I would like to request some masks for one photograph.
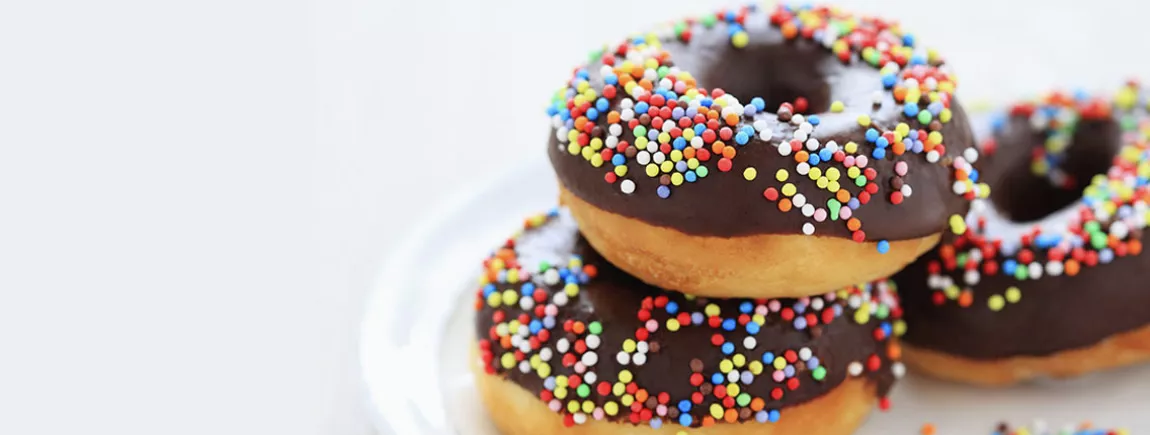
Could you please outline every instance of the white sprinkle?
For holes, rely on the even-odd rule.
[[[801,142],[805,141],[808,139],[809,135],[808,133],[801,130],[796,130],[793,134],[793,138],[800,141]]]
[[[952,191],[956,194],[961,195],[967,193],[967,184],[963,181],[955,181],[953,184]]]
[[[611,124],[608,129],[608,133],[612,136],[620,136],[623,132],[622,124]]]
[[[643,78],[652,81],[654,81],[658,79],[658,74],[656,70],[654,69],[649,68],[645,70]]]
[[[583,377],[583,381],[586,383],[591,384],[595,383],[597,380],[597,376],[596,372],[592,371],[586,373]]]
[[[1063,263],[1061,262],[1052,261],[1047,263],[1046,267],[1046,271],[1047,275],[1054,276],[1060,276],[1063,271]]]
[[[794,206],[798,207],[802,207],[807,204],[805,196],[803,194],[799,193],[792,198],[792,202]]]
[[[739,377],[740,375],[738,370],[731,370],[733,371],[727,373],[727,378],[728,382],[732,383],[736,383],[739,381]]]
[[[1120,240],[1125,239],[1129,233],[1129,229],[1126,223],[1122,221],[1116,221],[1110,225],[1110,235],[1114,236]]]
[[[811,300],[810,307],[812,310],[819,311],[823,309],[824,305],[824,301],[821,297],[817,297]]]
[[[811,217],[813,216],[815,211],[815,207],[811,204],[807,204],[803,206],[802,206],[801,210],[802,214],[806,217]]]
[[[644,365],[647,359],[646,354],[641,353],[637,353],[632,356],[632,361],[635,365],[640,366]]]
[[[906,374],[906,369],[904,364],[900,362],[893,362],[891,369],[892,373],[896,379],[902,378]]]
[[[938,83],[936,79],[932,77],[928,77],[924,82],[925,86],[926,84],[927,89],[933,90],[937,90],[938,86]]]
[[[645,354],[649,351],[649,345],[647,341],[639,341],[636,346],[636,348],[637,352]]]
[[[854,361],[856,362],[851,362],[848,366],[848,373],[852,376],[858,376],[862,374],[863,370],[863,366],[860,362]]]
[[[815,231],[814,225],[812,223],[808,222],[803,224],[802,229],[802,230],[805,235],[813,235]]]
[[[620,116],[621,121],[626,122],[630,121],[630,120],[634,119],[634,112],[632,109],[628,108],[621,111]]]
[[[803,115],[799,114],[794,114],[790,122],[794,125],[800,125],[805,121],[805,117]]]
[[[936,150],[932,150],[926,153],[926,158],[928,162],[933,163],[937,163],[940,159],[940,155],[938,151]]]
[[[642,150],[637,153],[635,157],[636,161],[639,165],[647,165],[651,160],[651,155],[647,150]]]
[[[558,306],[561,307],[565,306],[569,301],[569,299],[565,292],[557,292],[553,297],[553,303]]]
[[[614,136],[608,136],[605,140],[605,145],[608,149],[612,149],[613,150],[617,148],[617,145],[619,141],[618,137]]]
[[[1042,277],[1043,271],[1043,265],[1037,262],[1029,263],[1028,270],[1028,278],[1032,280],[1036,280]]]
[[[667,121],[668,122],[664,122],[662,129],[663,132],[668,132],[668,133],[672,130],[677,126],[675,122]]]
[[[910,185],[908,184],[904,184],[902,188],[900,190],[904,197],[908,198],[912,195],[913,191]]]
[[[861,297],[858,295],[851,295],[848,299],[848,304],[852,309],[856,309],[860,307],[861,305]]]
[[[625,352],[621,351],[617,353],[616,360],[620,365],[624,366],[630,363],[630,355]]]
[[[580,361],[579,361],[574,364],[574,368],[575,372],[579,374],[583,374],[587,369],[587,366]]]
[[[979,156],[978,149],[971,147],[973,148],[968,148],[963,152],[963,156],[968,162],[972,163],[976,162]]]
[[[674,84],[673,83],[670,79],[666,77],[659,81],[659,88],[667,90],[671,90]]]
[[[533,308],[534,304],[534,300],[529,297],[521,297],[519,300],[519,305],[522,310],[529,310]]]
[[[662,152],[655,152],[652,158],[652,162],[656,164],[660,164],[664,162],[667,158],[666,154]]]
[[[826,143],[824,147],[830,150],[832,153],[839,150],[839,145],[833,140],[831,140]]]
[[[880,105],[883,101],[884,96],[882,91],[875,91],[872,95],[872,103],[876,105]]]
[[[585,424],[587,420],[587,416],[581,412],[580,412],[573,414],[573,420],[575,424],[579,424],[580,425]]]
[[[630,179],[624,179],[620,184],[620,188],[622,192],[626,194],[632,194],[635,190],[635,183]]]
[[[980,281],[981,274],[977,270],[972,269],[968,270],[964,273],[964,282],[968,285],[972,286],[977,285]]]
[[[549,268],[543,275],[543,280],[546,285],[555,285],[559,283],[560,277],[558,271],[554,268]]]
[[[553,412],[557,412],[561,410],[562,406],[561,402],[557,399],[552,399],[548,404],[549,407]]]
[[[565,126],[561,126],[556,131],[556,137],[560,143],[567,143],[568,139],[569,129]]]
[[[589,349],[597,349],[601,343],[601,339],[599,335],[588,335],[586,339],[585,338],[585,343]]]
[[[563,127],[564,125],[564,121],[558,116],[554,116],[551,118],[552,124],[552,128],[554,128],[558,129]]]
[[[525,374],[530,372],[531,371],[531,367],[529,361],[525,360],[522,360],[518,365],[520,372]]]
[[[626,110],[632,109],[634,106],[634,102],[632,99],[628,98],[624,98],[620,103],[620,108]]]
[[[553,355],[553,353],[550,347],[543,347],[538,353],[541,360],[545,362],[550,361]]]
[[[582,356],[581,361],[586,367],[591,367],[597,364],[598,360],[598,356],[596,352],[592,351],[586,351]]]
[[[792,150],[790,144],[786,142],[781,142],[777,147],[779,154],[783,156],[787,156],[791,154]]]
[[[813,130],[813,125],[808,122],[803,122],[803,123],[799,125],[798,129],[805,132],[809,134],[814,131]]]
[[[692,147],[697,149],[702,148],[705,144],[703,139],[699,136],[696,136],[692,138],[690,143]]]
[[[557,341],[555,348],[560,353],[567,353],[570,348],[570,342],[566,338],[562,338]]]
[[[810,151],[814,151],[818,150],[821,144],[818,140],[814,138],[810,138],[805,142],[806,148]]]
[[[759,132],[766,131],[768,127],[768,123],[764,120],[756,120],[758,121],[754,121],[752,125],[755,130]]]
[[[752,350],[756,347],[757,343],[757,342],[755,338],[751,336],[747,336],[744,340],[743,344],[745,349]]]
[[[808,360],[813,356],[813,352],[808,347],[804,347],[800,349],[799,354],[799,358],[804,361]]]
[[[648,141],[648,142],[645,148],[648,152],[653,153],[657,152],[659,149],[659,145],[657,141]]]
[[[797,172],[801,175],[806,175],[808,174],[810,169],[810,165],[806,162],[800,162],[796,167],[796,172]]]
[[[759,134],[759,138],[763,141],[769,141],[771,140],[773,136],[773,132],[772,131],[768,129],[763,129],[765,130],[761,130]]]

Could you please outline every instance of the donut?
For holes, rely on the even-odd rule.
[[[1150,359],[1150,293],[1144,285],[1150,277],[1150,256],[1143,255],[1150,198],[1150,122],[1145,95],[1133,81],[1108,98],[1054,92],[1035,101],[1016,104],[995,121],[983,146],[985,179],[994,192],[989,199],[974,201],[963,233],[946,241],[892,278],[900,285],[909,331],[905,338],[907,364],[921,372],[946,379],[992,386],[1012,384],[1038,378],[1070,377]]]
[[[934,246],[952,221],[961,221],[973,199],[987,194],[974,166],[978,153],[966,115],[954,97],[955,79],[938,53],[923,49],[898,24],[825,7],[748,6],[671,24],[592,53],[592,60],[578,68],[547,109],[553,123],[548,153],[560,184],[560,203],[570,208],[589,242],[613,264],[653,285],[706,297],[801,297],[888,277]]]
[[[900,349],[895,338],[904,331],[895,288],[885,280],[800,299],[710,299],[654,288],[610,264],[586,242],[569,211],[558,209],[527,219],[523,230],[488,257],[475,299],[476,325],[472,367],[485,407],[503,434],[676,434],[704,426],[698,433],[727,434],[851,433],[875,406],[889,406],[885,396],[905,370],[899,361]]]

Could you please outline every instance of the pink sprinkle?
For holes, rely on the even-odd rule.
[[[776,382],[781,382],[785,381],[786,377],[784,372],[780,370],[775,370],[772,375],[772,379]]]
[[[665,416],[667,411],[667,409],[666,405],[661,404],[656,407],[656,414],[659,416]]]
[[[851,208],[847,207],[842,207],[843,208],[840,208],[839,216],[840,214],[839,219],[848,220],[852,216],[852,212]]]
[[[814,213],[813,218],[818,222],[822,222],[826,220],[827,214],[826,210],[822,208],[818,208]]]
[[[851,155],[845,157],[843,162],[844,166],[848,168],[854,166],[855,164],[855,156]]]
[[[605,413],[603,409],[601,408],[595,408],[592,413],[592,417],[597,420],[601,420],[605,417]]]
[[[855,162],[857,167],[864,168],[866,167],[868,162],[868,158],[864,155],[860,155],[858,157],[857,155]]]
[[[558,309],[556,305],[552,304],[548,304],[545,308],[545,314],[548,316],[556,316],[558,313]]]
[[[561,409],[561,405],[559,401],[557,400],[553,400],[549,403],[549,407],[551,411],[556,412],[560,411]]]
[[[781,308],[781,304],[777,299],[773,299],[768,302],[768,307],[771,312],[778,312]]]
[[[768,314],[768,309],[766,305],[761,305],[761,304],[756,306],[755,313],[759,315],[763,315],[764,316]]]
[[[653,332],[657,331],[659,323],[655,320],[653,319],[649,319],[646,323],[646,329],[651,332]]]
[[[895,172],[900,176],[905,176],[908,170],[908,164],[904,161],[900,161],[895,164]]]

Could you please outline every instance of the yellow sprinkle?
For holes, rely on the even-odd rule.
[[[632,375],[630,371],[628,370],[622,370],[621,372],[620,370],[618,377],[620,382],[627,383],[631,382],[632,380]]]
[[[944,108],[939,115],[939,121],[943,123],[947,123],[951,120],[953,116],[953,112],[948,108]]]
[[[518,282],[519,278],[518,273],[518,269],[510,269],[507,273],[507,280],[508,282],[513,284]]]
[[[582,404],[582,412],[589,414],[595,409],[595,405],[592,401],[588,400],[585,400]]]
[[[627,173],[627,169],[628,167],[624,165],[619,165],[621,166],[616,166],[614,169],[615,174],[619,177],[624,177]]]
[[[721,373],[727,373],[734,369],[732,361],[728,359],[724,359],[719,363],[719,368]]]
[[[488,296],[487,301],[488,305],[494,308],[496,308],[500,306],[502,298],[500,292],[493,292]]]
[[[567,376],[563,375],[560,375],[556,377],[556,386],[559,387],[564,387],[564,388],[568,386],[568,380]]]
[[[511,306],[518,303],[518,296],[519,296],[517,292],[513,290],[505,290],[502,294],[502,303],[507,306]]]
[[[785,196],[790,197],[797,193],[797,189],[793,183],[787,183],[783,185],[781,191]]]
[[[723,408],[720,404],[716,403],[712,403],[710,407],[710,415],[716,419],[719,419],[723,417]]]
[[[909,125],[905,123],[900,123],[896,126],[895,133],[897,134],[905,137],[909,132]]]
[[[870,317],[870,302],[864,302],[854,314],[854,320],[859,324],[865,324],[869,321]]]
[[[840,179],[841,175],[839,169],[832,167],[826,170],[826,177],[830,181],[836,181]]]
[[[689,169],[695,169],[699,166],[699,162],[696,158],[692,158],[687,161],[687,165]]]
[[[603,140],[597,137],[591,139],[589,145],[594,151],[599,151],[603,146]]]
[[[927,139],[928,143],[936,145],[943,143],[943,136],[939,131],[935,131],[928,134],[928,138]]]
[[[605,413],[610,416],[616,415],[618,411],[618,404],[612,401],[609,401],[604,404],[603,408]]]
[[[534,355],[532,355],[532,357],[528,360],[531,368],[537,368],[537,367],[542,361],[541,356],[540,358],[538,354]]]
[[[551,366],[545,363],[541,363],[536,369],[538,376],[542,379],[547,378],[551,373]]]
[[[661,163],[660,168],[662,172],[667,173],[671,172],[674,168],[674,163],[668,160],[666,160]]]
[[[746,363],[746,357],[741,354],[737,354],[732,357],[732,362],[733,362],[735,366],[740,368],[744,366]]]
[[[670,143],[671,138],[669,133],[665,132],[661,132],[657,137],[658,142],[661,144],[665,144]]]
[[[508,329],[511,335],[517,334],[521,325],[518,320],[513,320],[508,323]]]
[[[659,173],[659,168],[655,163],[650,163],[645,167],[646,175],[650,177],[656,177]]]
[[[752,316],[752,321],[760,325],[760,326],[766,323],[765,318],[766,317],[760,314],[756,314]]]
[[[858,144],[852,141],[850,141],[844,145],[844,151],[849,154],[853,154],[857,152]]]
[[[738,396],[741,390],[738,384],[733,383],[729,383],[727,387],[727,394],[730,396]]]
[[[573,400],[569,402],[568,401],[567,408],[568,412],[573,413],[578,412],[579,410],[579,403],[577,400]]]
[[[825,189],[829,186],[829,180],[825,177],[819,177],[816,181],[816,185],[820,188]]]
[[[575,142],[573,141],[569,143],[567,147],[567,151],[572,155],[579,155],[581,147]]]
[[[861,170],[856,166],[853,166],[847,169],[847,177],[853,179],[857,178],[861,174]]]
[[[816,180],[820,177],[822,176],[822,171],[820,168],[816,167],[811,167],[808,173],[808,177],[812,180]]]
[[[957,285],[950,285],[944,289],[944,294],[948,299],[953,300],[957,299],[959,297],[961,290]]]
[[[509,353],[504,353],[501,357],[501,364],[504,369],[510,369],[516,365],[515,357],[513,353],[507,352]]]
[[[1001,295],[991,295],[988,301],[989,308],[993,311],[1000,311],[1005,305],[1005,298]]]
[[[564,292],[570,297],[576,297],[579,293],[579,287],[577,284],[571,283],[564,286]]]
[[[744,178],[748,181],[752,181],[756,178],[757,174],[756,168],[752,167],[748,167],[744,170],[743,174]]]
[[[749,369],[753,375],[759,375],[762,371],[763,367],[762,363],[758,360],[752,360],[748,366],[748,370]]]
[[[682,151],[678,150],[672,150],[670,154],[670,158],[672,162],[677,162],[683,159]]]
[[[676,172],[671,175],[671,181],[672,185],[677,186],[681,185],[684,181],[684,177],[683,177],[682,173]]]
[[[628,407],[634,402],[634,397],[630,394],[625,394],[621,397],[620,402],[623,406]]]
[[[604,162],[601,154],[596,153],[591,156],[590,163],[591,163],[593,167],[600,167],[602,166]]]
[[[1021,297],[1021,293],[1020,289],[1014,286],[1011,286],[1006,290],[1005,295],[1006,301],[1012,303],[1016,303],[1020,301]]]
[[[775,177],[777,181],[782,182],[786,181],[788,179],[789,173],[786,169],[780,169],[776,171],[776,175]]]
[[[624,352],[631,353],[635,352],[636,348],[636,342],[632,339],[626,339],[623,344],[623,348]],[[627,380],[619,379],[625,382],[630,382]]]
[[[686,141],[690,141],[695,137],[695,133],[693,129],[686,129],[682,131],[682,136]]]
[[[830,181],[827,186],[827,190],[831,192],[835,192],[839,191],[841,187],[840,186],[839,182],[835,181]]]
[[[625,393],[626,389],[626,385],[621,382],[616,382],[613,386],[612,390],[612,394],[617,397],[621,397]]]
[[[731,38],[731,42],[734,47],[739,48],[743,48],[747,46],[749,42],[749,35],[744,31],[737,31]]]
[[[857,120],[860,126],[866,127],[870,126],[871,122],[871,118],[867,115],[864,114],[859,116]]]
[[[584,159],[590,161],[592,156],[597,154],[589,147],[583,147],[581,150],[581,154]]]
[[[830,109],[832,113],[842,113],[845,107],[844,103],[840,101],[835,101],[831,103]]]
[[[904,320],[899,319],[895,321],[893,327],[893,331],[896,337],[902,337],[906,332],[907,326]]]
[[[787,364],[786,360],[782,357],[781,356],[777,356],[773,362],[773,367],[777,370],[784,370]]]
[[[954,234],[961,235],[965,233],[967,228],[965,221],[961,215],[954,214],[950,217],[949,222],[951,230]]]
[[[711,317],[718,316],[721,312],[721,311],[718,305],[712,303],[705,306],[704,311],[707,317]]]
[[[677,331],[680,327],[679,321],[675,318],[669,318],[666,323],[666,329],[671,332]]]

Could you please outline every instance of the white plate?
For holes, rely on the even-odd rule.
[[[368,306],[362,330],[361,361],[370,407],[380,433],[386,434],[497,434],[482,408],[467,366],[473,316],[471,293],[483,258],[517,229],[526,216],[553,206],[557,188],[549,165],[542,155],[503,177],[469,191],[451,201],[393,251],[395,256],[387,262]],[[985,389],[935,381],[910,374],[894,387],[891,411],[875,413],[858,433],[862,435],[917,434],[924,423],[934,423],[940,435],[988,434],[1000,420],[1021,426],[1039,418],[1058,426],[1090,420],[1100,427],[1124,427],[1136,434],[1150,431],[1150,367],[1136,367],[1059,382],[1053,381],[1002,390]]]

